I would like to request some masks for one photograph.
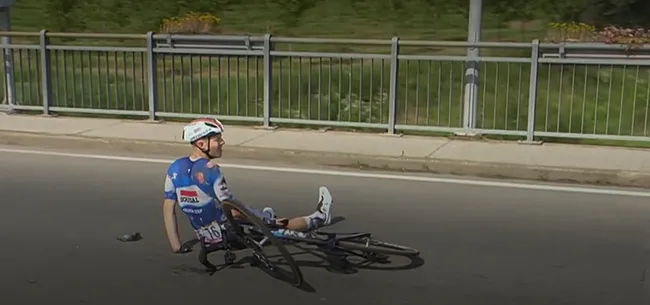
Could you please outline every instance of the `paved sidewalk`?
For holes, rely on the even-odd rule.
[[[393,136],[373,134],[327,131],[315,131],[280,129],[271,130],[230,125],[226,127],[227,148],[237,157],[267,159],[271,156],[288,158],[295,163],[301,158],[328,165],[347,166],[407,171],[423,171],[435,173],[526,179],[650,187],[650,150],[643,149],[555,144],[527,145],[509,142],[454,140],[443,138],[411,136]],[[182,123],[156,123],[111,119],[52,117],[0,114],[0,144],[23,145],[36,145],[39,134],[66,147],[77,141],[82,141],[84,146],[93,141],[106,145],[108,139],[113,146],[117,143],[129,150],[145,149],[157,145],[183,144],[180,140]],[[15,133],[32,133],[29,137]]]

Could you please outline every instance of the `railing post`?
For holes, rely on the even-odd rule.
[[[480,63],[479,59],[481,51],[480,46],[468,46],[467,51],[467,59],[464,80],[463,109],[463,132],[465,136],[475,136],[474,131],[477,125],[478,101],[479,89]],[[470,44],[475,44],[481,42],[482,8],[482,0],[469,0],[470,5],[467,41]]]
[[[270,122],[272,114],[273,94],[273,71],[271,53],[272,47],[271,38],[272,34],[266,34],[264,37],[264,43],[263,58],[264,66],[263,70],[264,76],[264,90],[263,97],[264,95],[263,108],[263,126],[266,128],[270,128]]]
[[[476,129],[477,119],[478,102],[480,63],[477,56],[480,56],[479,47],[470,47],[468,50],[468,57],[467,66],[464,77],[463,117],[463,123],[464,135],[468,136],[472,135],[472,130]]]
[[[399,82],[399,37],[393,37],[391,47],[391,62],[389,96],[389,107],[388,120],[387,133],[391,135],[395,134],[396,128],[397,110],[397,106]]]
[[[50,52],[47,48],[49,44],[49,38],[47,35],[47,30],[40,30],[40,43],[41,63],[41,67],[43,106],[43,115],[50,115],[50,108],[52,101],[52,83],[51,79],[52,75],[51,70],[51,61]]]
[[[148,80],[148,96],[149,118],[150,121],[156,121],[156,112],[158,96],[157,83],[157,60],[155,52],[154,53],[155,42],[153,38],[154,32],[148,32],[146,37],[147,51]]]
[[[527,136],[525,141],[520,141],[520,143],[531,144],[541,144],[541,141],[535,141],[534,138],[535,126],[536,112],[537,100],[538,78],[539,58],[540,48],[540,44],[538,39],[532,41],[533,42],[531,53],[531,64],[530,75],[529,92],[528,113]]]
[[[13,49],[6,47],[3,53],[4,58],[5,90],[4,102],[8,104],[8,112],[12,113],[16,104],[15,87],[14,68]],[[0,8],[0,19],[2,31],[7,32],[11,32],[10,11],[9,7]],[[11,36],[2,36],[2,43],[7,46],[12,45],[12,40]]]

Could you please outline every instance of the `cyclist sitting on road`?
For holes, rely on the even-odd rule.
[[[183,128],[183,140],[188,142],[194,147],[194,152],[188,157],[182,157],[176,160],[169,166],[165,182],[165,198],[163,206],[164,221],[168,238],[173,251],[177,253],[191,252],[191,246],[180,243],[175,212],[175,204],[178,203],[182,210],[189,218],[190,222],[198,237],[208,241],[221,242],[221,225],[226,221],[219,204],[225,200],[232,201],[236,200],[229,189],[226,180],[215,159],[222,157],[222,149],[225,144],[222,134],[224,130],[223,124],[217,120],[212,118],[195,119]],[[305,231],[314,229],[321,226],[331,224],[331,207],[332,199],[328,189],[322,186],[319,190],[319,202],[317,211],[307,216],[288,219],[276,218],[272,208],[267,207],[260,211],[254,208],[247,206],[254,214],[262,218],[267,222],[287,223],[286,229],[294,231]],[[242,215],[233,210],[233,217],[241,219]]]

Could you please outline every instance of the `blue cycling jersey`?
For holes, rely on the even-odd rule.
[[[165,198],[177,201],[183,212],[187,215],[194,230],[208,242],[218,242],[222,240],[220,225],[225,219],[219,203],[225,200],[233,200],[234,198],[218,165],[211,162],[207,159],[192,160],[188,157],[183,157],[176,160],[169,166],[165,182]]]

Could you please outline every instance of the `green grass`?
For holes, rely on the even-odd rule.
[[[541,65],[539,71],[536,116],[536,131],[646,136],[648,129],[647,108],[650,89],[650,71],[642,67],[632,66],[624,67],[571,65]],[[297,59],[275,58],[273,65],[273,117],[375,123],[387,123],[390,67],[388,60],[357,60],[331,58]],[[261,117],[263,110],[263,74],[261,58],[211,57],[193,57],[191,65],[189,56],[162,57],[158,59],[158,111]],[[412,9],[402,14],[412,14],[412,19],[369,14],[361,15],[349,8],[321,3],[305,11],[295,25],[288,26],[259,6],[230,7],[219,14],[224,21],[222,31],[231,34],[272,32],[279,35],[322,37],[389,38],[395,34],[404,39],[465,40],[466,20],[460,13],[449,13],[427,18],[425,13]],[[147,110],[147,92],[146,63],[140,54],[106,54],[84,52],[73,55],[68,52],[52,58],[53,106],[133,110]],[[399,64],[397,124],[454,127],[461,127],[464,63],[447,61],[403,61]],[[530,71],[528,64],[482,63],[479,93],[479,128],[524,131],[527,127]],[[17,100],[24,105],[41,105],[38,53],[22,51],[16,58]],[[484,19],[483,39],[493,41],[528,41],[544,36],[543,22],[507,24],[494,15],[487,14]],[[32,31],[44,28],[43,17],[35,0],[18,2],[13,15],[14,29]],[[388,53],[389,46],[277,44],[277,50],[336,52]],[[458,55],[467,52],[463,49],[410,47],[402,50],[406,54]],[[142,32],[156,29],[137,24],[119,28],[107,23],[91,23],[89,30],[99,31]],[[129,45],[142,46],[145,41],[53,40],[55,44]],[[484,50],[484,56],[527,57],[530,51]],[[34,43],[33,38],[15,40],[22,43]],[[590,141],[595,144],[612,142]]]
[[[56,8],[65,9],[66,5],[56,6],[57,0],[18,0],[12,11],[12,22],[15,30],[30,31],[45,29],[56,31],[78,32],[82,31],[103,32],[141,33],[159,30],[160,20],[192,10],[210,12],[222,18],[220,32],[228,34],[271,33],[286,36],[384,38],[395,35],[408,39],[465,40],[467,25],[467,13],[462,6],[441,8],[438,4],[414,1],[401,1],[401,7],[389,7],[383,0],[360,0],[300,1],[309,3],[297,12],[292,12],[289,3],[294,1],[256,0],[238,1],[234,0],[200,1],[189,2],[160,0],[142,0],[137,3],[117,0],[113,1],[94,0],[82,1],[66,1],[72,4],[64,21],[59,18],[61,12],[55,12]],[[544,33],[540,22],[513,22],[502,16],[486,11],[483,17],[484,39],[522,40],[529,41]],[[131,7],[110,7],[116,3],[131,5]]]

